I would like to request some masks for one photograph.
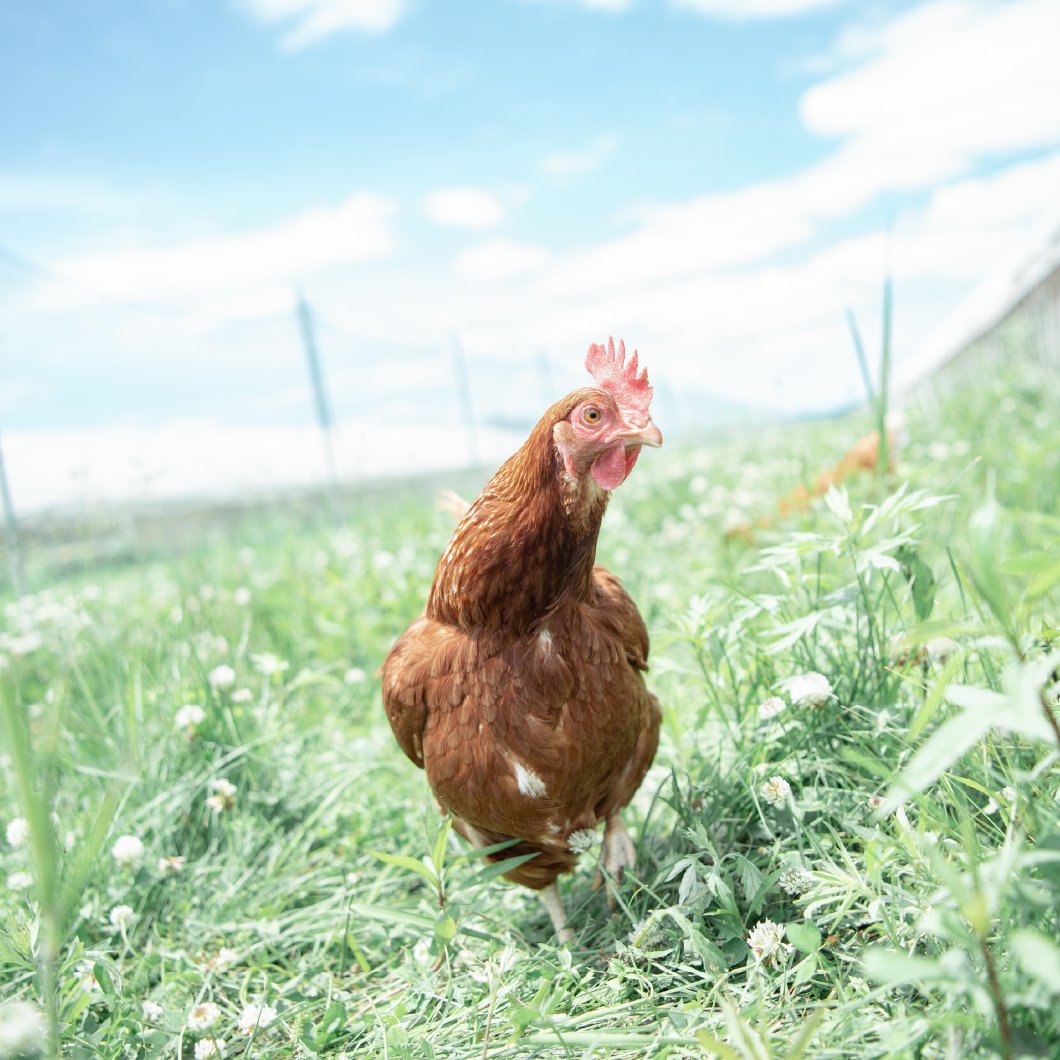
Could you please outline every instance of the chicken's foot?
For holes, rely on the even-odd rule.
[[[543,902],[549,914],[555,928],[558,940],[562,944],[568,944],[574,940],[574,932],[566,925],[566,916],[557,885],[553,882],[539,892]]]
[[[634,867],[636,862],[636,851],[634,843],[619,814],[615,813],[607,818],[601,847],[600,864],[593,885],[594,889],[598,889],[604,881],[604,872],[611,879],[618,881],[622,879],[625,869]],[[609,904],[614,907],[614,897],[609,894]]]

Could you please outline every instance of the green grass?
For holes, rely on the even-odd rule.
[[[535,896],[492,877],[435,814],[425,782],[392,742],[373,675],[391,643],[420,609],[451,524],[425,496],[383,498],[336,529],[275,515],[175,559],[61,584],[6,608],[0,651],[0,824],[26,817],[30,835],[15,846],[0,836],[0,993],[40,1007],[64,1056],[193,1056],[196,1041],[219,1036],[232,1057],[899,1057],[1054,1056],[1060,1048],[1060,787],[1057,743],[1045,713],[1057,663],[1060,431],[1046,381],[1015,360],[925,412],[910,407],[909,438],[890,482],[865,477],[744,543],[724,530],[772,511],[778,498],[834,460],[871,424],[870,417],[651,451],[616,495],[601,538],[600,559],[621,575],[646,617],[653,639],[651,684],[665,708],[658,759],[627,817],[639,848],[638,877],[610,887],[616,908],[591,889],[594,854],[562,885],[577,943],[559,948]],[[833,692],[818,708],[791,703],[792,677],[821,673]],[[780,926],[773,958],[757,960],[746,939],[766,919]],[[275,1021],[246,1034],[236,1024],[248,1003],[273,1007]],[[143,855],[123,865],[111,853],[120,835],[140,838]],[[203,1001],[219,1007],[212,1029],[192,1030],[188,1014]],[[183,704],[200,704],[204,719],[191,733],[173,723]],[[762,789],[776,775],[791,787],[770,803]],[[786,708],[764,719],[758,707],[779,694]],[[210,684],[219,665],[235,671],[231,687]],[[182,856],[179,872],[162,871],[159,858]],[[230,807],[223,805],[222,778],[237,788]],[[110,915],[120,905],[133,911],[120,926]]]

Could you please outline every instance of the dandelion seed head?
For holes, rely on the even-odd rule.
[[[144,853],[144,844],[138,837],[130,835],[122,835],[115,842],[112,848],[112,856],[117,863],[124,867],[130,867],[136,864]]]
[[[17,871],[10,874],[7,879],[7,886],[12,891],[17,891],[26,890],[32,887],[34,882],[32,874],[26,871]]]
[[[344,678],[344,682],[350,686],[362,683],[367,679],[367,675],[364,669],[360,667],[351,667],[345,673]]]
[[[251,602],[252,596],[251,590],[245,586],[240,586],[235,589],[233,595],[233,600],[237,606],[244,607],[248,606]]]
[[[789,781],[776,774],[763,784],[761,791],[762,798],[768,803],[776,807],[780,807],[786,805],[792,793]]]
[[[30,837],[30,827],[28,821],[22,817],[18,817],[11,820],[6,827],[6,837],[9,844],[14,847],[21,846]]]

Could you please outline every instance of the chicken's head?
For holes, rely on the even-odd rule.
[[[662,434],[652,421],[649,410],[653,390],[648,383],[646,368],[637,373],[637,352],[627,364],[623,341],[616,352],[613,339],[609,339],[608,348],[595,344],[590,346],[585,362],[597,385],[570,395],[570,411],[553,427],[553,435],[567,474],[574,480],[588,473],[600,488],[610,491],[620,485],[631,472],[643,445],[657,447],[662,444]]]

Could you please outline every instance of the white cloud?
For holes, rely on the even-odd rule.
[[[1029,0],[1001,5],[987,5],[969,0],[945,0],[918,8],[882,27],[877,38],[876,55],[868,62],[809,90],[802,99],[801,113],[808,128],[819,135],[848,139],[847,151],[882,160],[916,155],[916,165],[926,174],[950,175],[983,155],[1048,146],[1060,139],[1060,64],[1056,60],[1056,41],[1060,39],[1060,6],[1053,0]]]
[[[456,270],[469,277],[480,280],[505,280],[524,276],[540,269],[548,259],[548,253],[544,248],[505,239],[494,239],[479,244],[459,254],[455,260]]]
[[[404,13],[404,0],[238,0],[240,6],[259,21],[267,23],[286,23],[289,27],[281,41],[285,48],[295,50],[309,46],[335,33],[346,30],[373,32],[383,32],[393,27]]]
[[[424,203],[425,212],[438,225],[482,231],[494,227],[503,219],[504,209],[497,197],[481,189],[470,187],[455,187],[436,190],[427,196]]]
[[[234,292],[286,287],[321,269],[352,265],[386,256],[394,246],[390,223],[394,208],[389,200],[373,194],[359,192],[336,207],[310,210],[273,226],[238,234],[202,237],[174,247],[120,250],[87,255],[60,262],[54,271],[74,281],[84,291],[96,292],[110,298],[184,303],[230,296]],[[75,288],[49,291],[50,298],[81,299]]]
[[[609,13],[622,13],[631,7],[632,0],[524,0],[524,2],[539,4],[549,3],[550,4],[571,6]]]
[[[694,11],[703,15],[735,20],[746,20],[758,18],[791,17],[826,8],[836,6],[846,0],[672,0],[673,6]]]
[[[590,172],[596,169],[615,153],[618,145],[618,137],[609,134],[595,137],[587,147],[579,151],[557,152],[548,155],[542,160],[541,167],[543,172],[554,178],[561,179]]]

